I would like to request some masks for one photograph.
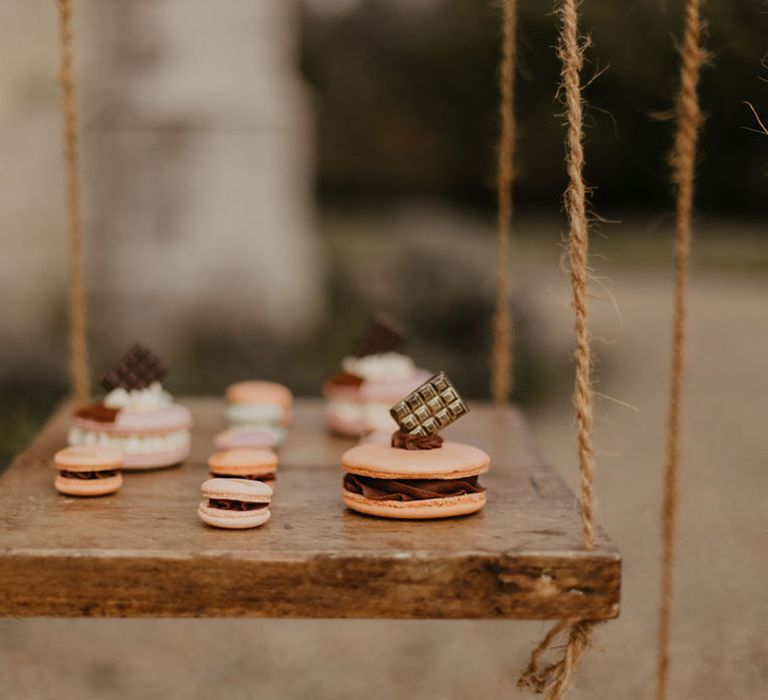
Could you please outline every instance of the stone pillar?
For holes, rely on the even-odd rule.
[[[83,149],[92,299],[98,300],[94,310],[94,340],[107,339],[115,347],[141,338],[161,352],[172,352],[181,333],[188,329],[257,327],[283,338],[298,335],[320,312],[320,258],[313,225],[311,123],[307,95],[298,75],[297,19],[295,4],[284,0],[116,0],[79,2],[85,16],[78,29],[82,58]]]

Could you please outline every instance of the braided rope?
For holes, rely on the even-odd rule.
[[[575,383],[573,399],[576,413],[580,484],[579,500],[585,549],[594,549],[595,541],[592,486],[595,464],[592,444],[593,396],[591,381],[591,356],[590,339],[587,327],[588,267],[588,222],[586,206],[586,187],[583,176],[584,165],[583,130],[583,101],[581,89],[580,72],[583,65],[584,46],[579,38],[577,0],[563,0],[559,10],[561,25],[561,37],[559,55],[562,62],[561,73],[567,117],[567,153],[566,162],[569,182],[565,195],[565,208],[570,224],[569,246],[570,272],[575,318]]]
[[[508,402],[512,384],[512,326],[509,306],[510,288],[510,247],[512,208],[512,190],[514,178],[515,132],[514,104],[516,52],[515,48],[517,0],[504,0],[503,11],[502,58],[499,82],[501,95],[500,111],[501,129],[499,140],[497,170],[498,238],[495,311],[493,325],[493,337],[491,393],[495,403],[500,405]]]
[[[686,296],[691,232],[696,154],[699,128],[702,120],[697,91],[701,67],[706,56],[701,44],[700,0],[686,0],[684,39],[681,52],[680,86],[677,102],[677,127],[674,146],[671,158],[672,179],[676,192],[675,284],[671,374],[669,391],[668,424],[662,517],[662,552],[661,595],[659,611],[657,676],[656,696],[658,700],[665,700],[668,694],[670,625],[673,591],[673,570],[676,540],[680,451],[680,416],[685,357]]]
[[[59,75],[66,164],[66,192],[69,280],[68,285],[69,319],[69,344],[70,356],[69,369],[72,392],[78,401],[85,401],[89,394],[89,369],[86,333],[87,319],[84,285],[82,238],[82,216],[80,202],[79,158],[77,132],[77,112],[73,68],[72,35],[72,11],[71,0],[57,0],[59,15],[60,53],[60,70]]]
[[[561,61],[561,86],[566,108],[566,165],[569,181],[564,198],[566,212],[570,223],[569,248],[572,301],[575,314],[575,382],[573,399],[576,415],[580,483],[579,504],[585,550],[594,549],[596,541],[593,506],[593,482],[595,463],[592,441],[593,411],[593,392],[591,380],[591,357],[590,338],[587,326],[588,270],[588,223],[586,199],[587,191],[583,175],[585,161],[583,143],[583,101],[580,74],[583,65],[585,44],[579,37],[577,0],[562,0],[557,8],[560,25],[559,57]],[[532,653],[530,661],[517,684],[538,693],[546,693],[547,700],[559,700],[564,696],[581,657],[590,646],[593,628],[598,623],[592,619],[574,622],[564,621],[557,622]],[[542,668],[543,656],[560,634],[567,632],[567,640],[560,659]]]

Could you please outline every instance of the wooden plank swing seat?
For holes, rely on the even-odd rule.
[[[621,566],[619,552],[601,531],[595,549],[584,550],[581,523],[574,496],[534,447],[521,414],[515,408],[475,404],[469,415],[446,430],[448,438],[480,446],[492,455],[492,471],[483,477],[489,500],[484,511],[462,519],[422,522],[380,520],[346,511],[340,498],[340,455],[353,442],[326,434],[320,400],[299,399],[290,436],[282,449],[271,522],[253,531],[221,531],[204,526],[197,518],[196,509],[214,434],[224,426],[224,403],[219,398],[180,398],[192,411],[195,423],[191,458],[180,468],[126,475],[123,489],[115,496],[93,499],[68,498],[53,490],[52,454],[64,445],[73,405],[64,402],[36,438],[0,478],[0,616],[217,616],[344,618],[419,618],[606,619],[618,616]]]

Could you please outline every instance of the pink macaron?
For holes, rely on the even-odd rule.
[[[228,422],[233,426],[288,426],[292,419],[292,412],[293,396],[290,390],[283,385],[275,382],[250,380],[235,383],[229,386],[226,392]]]
[[[163,361],[144,345],[137,343],[132,346],[102,378],[101,385],[107,393],[101,401],[78,409],[67,439],[71,446],[81,445],[107,447],[121,450],[125,457],[124,470],[145,470],[178,465],[189,455],[191,418],[190,412],[183,406],[177,404],[161,383],[168,371]]]
[[[271,487],[261,482],[242,479],[212,478],[203,483],[201,489],[203,499],[198,508],[198,515],[203,522],[213,527],[225,529],[246,529],[258,527],[266,523],[272,517],[269,508],[272,495]]]
[[[278,463],[277,455],[271,449],[263,448],[237,448],[217,452],[209,457],[208,464],[212,478],[237,478],[262,481],[273,486],[276,478]]]
[[[58,451],[54,456],[54,464],[57,471],[54,483],[56,490],[63,494],[71,496],[88,497],[108,495],[119,490],[123,482],[121,471],[124,459],[121,451],[113,448],[93,446],[79,446],[77,447],[68,447]]]
[[[345,372],[340,372],[330,377],[324,384],[322,392],[326,400],[326,422],[328,427],[332,432],[342,435],[359,436],[368,432],[366,422],[364,418],[364,408],[360,395],[360,388],[363,382],[361,377]]]
[[[394,431],[398,426],[389,414],[390,408],[401,398],[416,388],[432,375],[426,370],[415,368],[405,376],[378,376],[367,379],[343,372],[333,376],[324,384],[323,393],[326,399],[326,423],[331,431],[343,435],[359,437],[373,431]]]
[[[280,446],[285,438],[286,429],[264,426],[243,426],[224,430],[214,437],[214,445],[217,450],[222,450],[242,448],[267,448],[274,449]]]
[[[191,416],[187,408],[179,404],[171,403],[165,406],[154,408],[125,408],[109,411],[101,403],[88,406],[78,411],[68,435],[70,445],[100,446],[120,449],[125,455],[124,470],[135,470],[161,468],[182,463],[189,456]]]

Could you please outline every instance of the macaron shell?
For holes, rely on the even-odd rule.
[[[131,434],[136,433],[149,434],[173,432],[190,428],[192,424],[191,414],[187,408],[179,404],[173,404],[162,408],[142,410],[130,409],[124,409],[120,410],[113,423],[106,423],[80,418],[75,418],[74,425],[86,431],[122,434]]]
[[[486,492],[444,498],[409,501],[395,501],[371,500],[342,488],[343,500],[346,506],[354,511],[373,516],[392,519],[425,520],[437,519],[462,516],[477,512],[483,508],[486,502]]]
[[[263,480],[259,477],[269,474],[274,474],[277,470],[277,466],[271,468],[263,466],[250,466],[244,465],[228,467],[213,467],[209,465],[209,471],[212,478],[245,478],[254,477],[258,480]]]
[[[227,420],[234,425],[280,425],[285,421],[286,417],[285,411],[280,406],[270,403],[244,403],[242,404],[232,404],[226,407]]]
[[[488,471],[490,463],[490,458],[487,453],[473,446],[458,443],[444,442],[440,448],[428,450],[409,450],[394,448],[387,444],[375,443],[360,444],[346,451],[342,457],[342,466],[347,472],[375,478],[405,478],[409,479],[432,478],[444,478],[449,479],[475,475]]]
[[[119,490],[123,483],[123,477],[119,473],[111,477],[87,480],[65,477],[58,473],[54,480],[54,486],[56,490],[65,495],[81,497],[93,497],[107,495],[115,492]]]
[[[122,466],[124,459],[122,450],[99,446],[76,445],[61,449],[54,456],[53,461],[58,468],[70,471],[87,471],[110,470],[118,469]]]
[[[277,479],[271,479],[267,480],[262,478],[258,478],[254,479],[269,486],[272,491],[273,498],[277,491]],[[225,477],[214,473],[209,473],[208,477],[209,479],[234,478],[246,478],[240,475],[237,475]]]
[[[238,382],[229,386],[226,393],[226,398],[229,403],[236,404],[263,403],[274,404],[288,411],[292,404],[293,399],[292,392],[284,385],[274,382],[253,380]]]
[[[273,468],[277,466],[278,462],[277,456],[271,449],[265,448],[237,448],[235,449],[225,450],[212,454],[208,460],[208,464],[212,467],[219,467],[224,468],[244,466],[260,466]]]
[[[273,492],[269,486],[262,482],[243,479],[215,477],[204,482],[201,487],[202,498],[210,499],[231,500],[253,503],[269,503]]]
[[[276,455],[271,449],[245,448],[239,448],[215,453],[209,457],[208,464],[212,472],[231,475],[257,476],[274,472],[278,466],[278,459]]]
[[[264,524],[270,519],[271,515],[269,509],[265,509],[251,512],[247,511],[228,511],[212,508],[204,501],[199,504],[198,513],[201,520],[210,526],[225,529],[248,529],[258,527]]]
[[[214,439],[214,445],[217,450],[223,450],[241,448],[274,448],[283,443],[287,432],[283,427],[271,426],[244,426],[221,431]]]

